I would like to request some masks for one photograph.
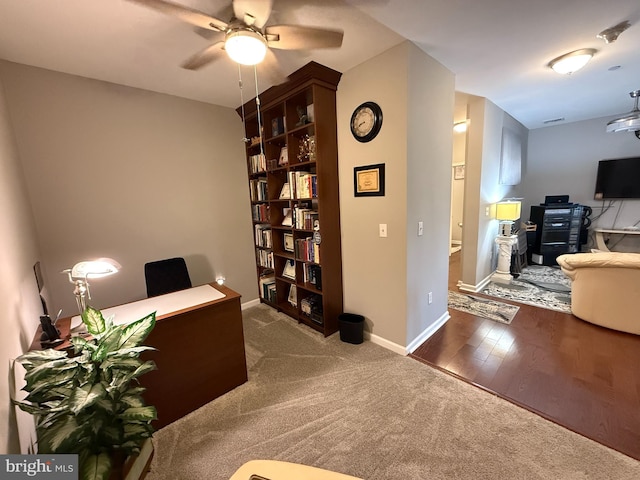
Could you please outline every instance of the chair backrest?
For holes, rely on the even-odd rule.
[[[185,260],[181,257],[167,259],[151,262],[145,264],[145,277],[148,297],[152,297],[185,289],[193,287],[192,286]]]

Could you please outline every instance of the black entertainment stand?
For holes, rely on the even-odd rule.
[[[528,233],[528,250],[531,254],[529,259],[530,263],[549,266],[557,265],[556,258],[562,254],[579,252],[581,244],[581,232],[584,221],[584,206],[571,203],[553,203],[531,206],[530,221],[537,225],[536,230]]]

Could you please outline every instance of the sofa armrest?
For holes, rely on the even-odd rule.
[[[557,261],[565,274],[569,277],[573,279],[575,275],[575,270],[579,268],[623,268],[640,269],[640,254],[636,253],[610,252],[600,252],[596,253],[587,253],[565,254],[557,257]]]

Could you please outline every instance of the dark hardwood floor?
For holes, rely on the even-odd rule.
[[[507,325],[449,309],[451,319],[413,353],[412,357],[478,386],[567,428],[640,461],[640,336],[614,331],[585,322],[572,315],[505,300],[521,307],[511,324]],[[458,291],[457,284],[460,277],[460,251],[450,257],[449,290]]]

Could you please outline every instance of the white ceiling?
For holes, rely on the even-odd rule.
[[[317,50],[310,52],[276,52],[286,75],[312,60],[344,72],[407,38],[455,73],[457,91],[488,98],[529,128],[544,127],[543,121],[563,117],[568,122],[627,113],[634,107],[628,92],[640,89],[640,3],[635,0],[387,0],[274,0],[274,10],[268,23],[292,24],[343,29],[345,33],[343,45],[339,50]],[[208,42],[190,26],[175,19],[125,0],[0,0],[0,58],[25,64],[236,108],[240,103],[237,67],[226,57],[198,71],[183,70],[179,65],[194,53],[206,47]],[[582,70],[570,76],[560,76],[545,66],[553,57],[581,48],[594,48],[598,50],[593,60]],[[173,0],[178,3],[209,13],[224,20],[230,20],[229,0]],[[597,33],[626,19],[633,25],[614,43],[608,44],[595,37]],[[245,80],[245,100],[255,95],[251,69],[242,69]],[[268,87],[259,68],[260,91]]]

